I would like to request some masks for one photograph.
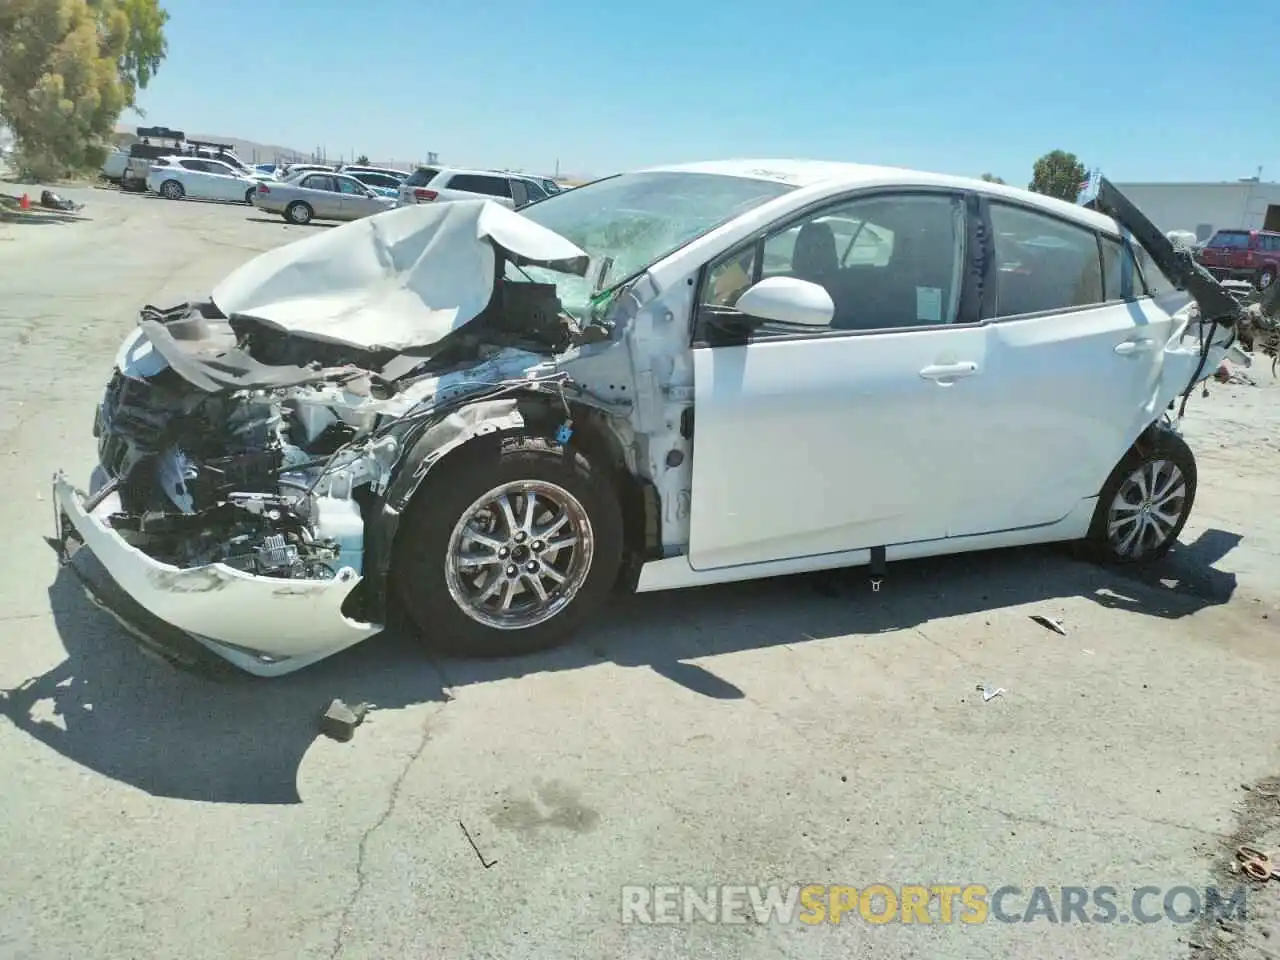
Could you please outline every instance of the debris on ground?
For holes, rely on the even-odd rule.
[[[975,689],[982,694],[984,702],[988,701],[1007,692],[1003,687],[990,690],[984,683],[979,683]]]
[[[356,727],[362,723],[368,713],[368,704],[362,703],[350,707],[339,699],[334,699],[321,718],[321,732],[332,739],[344,742],[351,740]]]
[[[1280,880],[1280,865],[1271,853],[1265,852],[1251,845],[1246,844],[1238,847],[1236,852],[1237,858],[1244,873],[1251,879],[1261,882],[1266,882],[1273,879]]]
[[[84,205],[64,198],[48,189],[41,192],[40,206],[47,209],[52,209],[67,212],[76,212],[83,209]]]
[[[1041,615],[1032,615],[1030,619],[1060,635],[1066,636],[1067,632],[1061,619],[1056,619]]]
[[[481,851],[462,820],[457,821],[461,829],[484,869],[489,869],[498,862],[495,860],[488,860]]]

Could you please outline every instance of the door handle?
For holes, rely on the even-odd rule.
[[[1147,338],[1123,341],[1114,348],[1115,353],[1123,356],[1132,355],[1139,353],[1148,352],[1155,346],[1155,340]]]
[[[978,364],[970,361],[948,364],[943,364],[927,366],[919,371],[919,375],[923,378],[939,382],[949,381],[960,378],[975,375],[978,371]]]

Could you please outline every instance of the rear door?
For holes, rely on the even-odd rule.
[[[188,197],[200,199],[225,199],[221,196],[215,173],[210,171],[209,162],[202,159],[190,157],[185,157],[177,162],[185,172],[182,178],[185,191]]]
[[[305,201],[310,204],[317,218],[328,219],[342,219],[342,199],[334,175],[325,173],[314,173],[305,176],[300,180],[299,185],[310,192],[306,194]]]
[[[954,491],[963,505],[949,530],[953,537],[1047,524],[1061,520],[1099,490],[1109,473],[1143,429],[1160,415],[1164,349],[1173,329],[1172,310],[1152,298],[1135,266],[1128,242],[1011,201],[993,199],[985,204],[995,268],[991,289],[984,299],[983,316],[990,322],[987,361],[991,377],[974,386],[979,391],[998,381],[1007,403],[989,402],[984,428],[1001,441],[989,454],[987,488],[977,485]]]
[[[249,186],[244,180],[244,176],[231,165],[223,161],[215,159],[204,160],[209,176],[213,177],[212,188],[217,191],[217,199],[225,201],[243,201]]]

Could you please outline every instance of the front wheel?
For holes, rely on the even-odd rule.
[[[1130,564],[1157,561],[1170,550],[1188,519],[1194,503],[1197,483],[1197,468],[1193,453],[1182,438],[1167,427],[1158,426],[1149,441],[1135,446],[1112,472],[1099,497],[1088,538],[1093,553],[1104,562]]]
[[[253,198],[256,192],[256,188],[251,188],[245,192],[244,201],[246,205],[253,205]]]
[[[557,645],[607,598],[617,578],[622,554],[623,527],[620,504],[610,479],[579,452],[525,433],[497,442],[483,438],[436,466],[415,496],[398,533],[392,576],[398,597],[424,638],[435,646],[461,656],[484,657],[523,654]]]

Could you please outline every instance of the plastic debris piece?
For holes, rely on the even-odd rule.
[[[1042,615],[1032,615],[1030,619],[1062,636],[1067,636],[1067,632],[1061,620],[1052,618]]]
[[[1007,692],[1002,686],[991,691],[984,683],[979,683],[976,688],[982,694],[984,702],[988,701]]]
[[[350,741],[354,734],[355,728],[362,723],[368,713],[368,705],[364,703],[349,706],[339,699],[334,699],[321,718],[321,732],[333,739],[342,742]]]

